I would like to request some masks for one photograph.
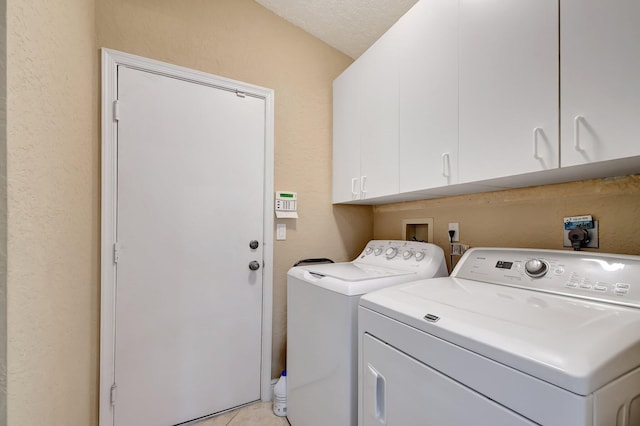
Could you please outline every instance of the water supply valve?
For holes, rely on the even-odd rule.
[[[584,229],[579,225],[573,229],[569,232],[568,236],[572,246],[574,250],[579,251],[582,247],[586,247],[590,241],[589,232],[585,229]]]
[[[563,221],[563,246],[572,248],[575,250],[580,250],[584,248],[599,248],[598,227],[598,221],[594,219],[592,215],[582,215],[578,216],[565,217]]]

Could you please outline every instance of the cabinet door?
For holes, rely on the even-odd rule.
[[[394,26],[357,60],[362,68],[360,83],[360,97],[361,183],[361,198],[370,198],[398,193],[398,63],[397,59],[398,41],[398,28]]]
[[[359,62],[355,62],[340,75],[333,83],[333,202],[336,203],[353,201],[359,199],[360,171],[360,142],[359,119],[359,83],[361,66]]]
[[[562,112],[561,139],[562,167],[640,155],[640,0],[561,0],[561,98]]]
[[[472,182],[559,167],[558,124],[558,42],[558,0],[460,0],[460,73],[459,174],[460,182]]]
[[[399,163],[400,193],[438,187],[456,183],[458,178],[458,47],[457,2],[449,0],[421,0],[397,22],[403,41],[399,53]]]

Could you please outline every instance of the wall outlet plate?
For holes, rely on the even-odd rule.
[[[590,239],[589,243],[582,248],[599,248],[598,227],[598,220],[593,220],[593,229],[587,229]],[[571,242],[568,236],[570,231],[571,230],[565,230],[563,226],[563,246],[571,248],[572,246]]]

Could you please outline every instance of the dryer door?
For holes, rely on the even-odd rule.
[[[497,426],[515,426],[534,425],[536,424],[494,402],[480,394],[423,364],[370,335],[365,333],[363,341],[363,390],[362,414],[364,426],[377,426],[381,425],[398,426],[429,425],[452,426],[478,424],[478,419],[482,419],[482,424]]]

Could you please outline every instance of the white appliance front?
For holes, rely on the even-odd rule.
[[[357,321],[358,303],[361,295],[382,288],[422,278],[448,275],[442,249],[432,244],[406,241],[371,241],[354,261],[334,264],[322,264],[294,267],[288,272],[287,311],[287,416],[292,426],[346,426],[355,425],[357,421]]]
[[[364,425],[392,424],[405,426],[422,425],[452,426],[481,424],[495,426],[533,425],[533,423],[469,388],[382,341],[368,334],[363,337],[363,349],[366,354],[366,364],[363,372]],[[387,420],[387,407],[391,413]]]
[[[361,299],[359,313],[360,425],[469,424],[473,418],[487,424],[600,425],[640,425],[640,257],[544,250],[472,249],[462,258],[451,277],[418,281],[370,293]]]

